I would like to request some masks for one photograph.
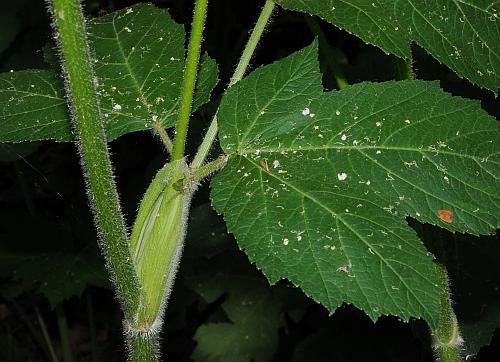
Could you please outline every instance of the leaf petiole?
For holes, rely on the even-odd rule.
[[[196,0],[195,4],[192,27],[189,42],[185,69],[181,93],[180,106],[173,148],[172,158],[174,161],[182,159],[184,156],[185,144],[187,136],[188,125],[192,107],[194,90],[196,82],[198,66],[200,54],[203,30],[207,11],[208,0]]]
[[[272,14],[275,7],[275,4],[273,0],[267,0],[263,8],[243,52],[236,69],[230,81],[229,86],[230,87],[242,79],[248,67],[250,61],[254,53],[258,43]],[[192,168],[197,169],[204,163],[213,144],[217,135],[218,128],[217,121],[217,112],[213,118],[209,127],[191,165]]]
[[[171,155],[172,155],[173,149],[173,145],[172,141],[168,135],[166,131],[160,124],[156,123],[155,123],[153,127],[155,133],[157,133],[161,140],[163,144],[169,153]]]

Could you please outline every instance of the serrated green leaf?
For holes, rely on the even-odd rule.
[[[154,118],[165,127],[174,126],[184,67],[184,40],[185,34],[183,26],[174,22],[165,10],[159,9],[152,5],[140,4],[94,20],[90,25],[90,40],[94,45],[96,62],[95,71],[99,81],[99,89],[102,111],[108,119],[107,128],[109,138],[113,139],[125,133],[151,128]],[[211,90],[217,81],[216,71],[217,67],[214,61],[204,56],[206,70],[201,70],[200,75],[206,77],[199,80],[198,84],[205,93],[196,95],[194,101],[194,109],[208,100]]]
[[[303,289],[305,293],[333,311],[343,302],[355,304],[375,320],[382,314],[394,314],[406,320],[412,316],[425,318],[433,327],[438,319],[439,292],[438,281],[432,258],[405,220],[407,215],[455,231],[491,234],[499,224],[499,163],[498,145],[500,130],[498,124],[480,108],[478,103],[446,94],[434,83],[415,81],[358,84],[339,92],[322,93],[315,44],[280,61],[257,70],[229,90],[223,98],[219,111],[221,147],[231,156],[226,168],[212,180],[212,202],[217,211],[223,213],[229,229],[249,256],[273,283],[284,277]],[[451,223],[440,220],[440,209],[453,214]]]
[[[160,122],[165,127],[174,126],[184,67],[184,38],[185,34],[183,26],[174,22],[167,12],[152,5],[140,4],[93,20],[88,23],[89,38],[93,47],[95,59],[95,71],[108,140],[112,140],[127,133],[152,128],[154,121]],[[54,139],[58,141],[71,141],[70,122],[64,97],[62,83],[51,70],[31,70],[27,71],[0,74],[0,142],[18,142],[26,140]],[[194,110],[209,100],[211,91],[217,82],[217,63],[205,55],[201,67],[194,99]]]
[[[281,325],[282,319],[281,305],[278,297],[272,292],[271,288],[261,281],[250,277],[222,275],[212,277],[204,277],[190,278],[190,286],[210,303],[226,292],[227,298],[222,306],[232,323],[211,323],[200,326],[196,332],[194,339],[198,342],[191,358],[196,361],[208,361],[247,362],[251,361],[266,362],[270,360],[277,346],[278,338],[278,329]]]
[[[80,296],[87,285],[104,286],[108,286],[107,276],[103,266],[102,260],[94,254],[87,251],[75,254],[67,253],[46,253],[33,255],[17,254],[4,254],[0,255],[0,274],[4,276],[9,276],[18,281],[29,286],[36,285],[37,292],[43,294],[48,300],[52,308],[61,302],[75,296]]]
[[[71,139],[71,131],[66,102],[62,93],[62,84],[52,71],[44,70],[27,70],[0,74],[0,142],[21,142],[27,140],[35,140],[54,139],[58,141],[66,141]]]
[[[359,0],[338,1],[334,0],[277,0],[279,4],[288,9],[298,10],[318,16],[339,27],[355,34],[370,44],[376,45],[386,52],[407,59],[411,58],[410,44],[414,40],[441,62],[453,69],[459,76],[467,78],[475,84],[497,92],[500,85],[500,5],[499,1],[477,0],[440,0],[436,1],[386,0],[363,1]]]

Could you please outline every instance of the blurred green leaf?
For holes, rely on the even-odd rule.
[[[278,329],[282,324],[283,320],[280,300],[265,281],[245,276],[229,275],[224,274],[210,277],[199,277],[190,280],[190,286],[208,302],[212,302],[224,293],[227,293],[227,297],[222,306],[232,323],[209,323],[199,327],[194,337],[198,343],[191,357],[196,361],[259,362],[266,362],[270,360],[277,347],[278,337]]]
[[[496,329],[500,327],[500,303],[495,303],[493,304],[485,305],[484,309],[481,312],[479,319],[468,321],[460,321],[460,327],[462,336],[465,342],[465,350],[467,355],[476,355],[482,347],[489,345],[492,337]]]
[[[102,287],[108,287],[108,282],[106,273],[104,269],[102,258],[88,251],[83,251],[77,254],[65,253],[47,253],[31,255],[23,254],[10,254],[4,253],[0,254],[0,275],[10,277],[14,280],[18,281],[28,289],[36,285],[36,291],[44,295],[48,300],[52,308],[63,301],[75,296],[79,297],[87,285],[92,285]]]

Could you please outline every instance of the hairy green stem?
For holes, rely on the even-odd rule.
[[[172,154],[173,148],[173,144],[165,129],[159,124],[155,123],[153,127],[155,132],[158,134],[163,144],[166,148],[169,153]]]
[[[315,36],[317,36],[319,41],[320,47],[320,52],[324,58],[334,77],[340,90],[344,89],[349,86],[349,85],[339,63],[332,52],[329,48],[330,46],[327,39],[318,22],[314,16],[305,15],[304,17],[308,26],[311,30]]]
[[[243,78],[252,57],[275,7],[275,2],[271,0],[267,0],[262,10],[244,50],[234,73],[230,81],[229,88]],[[217,135],[218,128],[217,121],[217,112],[213,118],[205,136],[199,148],[191,165],[193,169],[198,169],[205,161]]]
[[[191,174],[191,178],[196,182],[203,179],[213,173],[223,168],[227,162],[229,156],[225,155],[221,155],[216,159],[206,164],[195,170]]]
[[[247,70],[250,61],[255,51],[257,45],[262,35],[275,7],[275,2],[271,0],[267,0],[262,10],[245,48],[244,49],[242,55],[233,75],[229,83],[229,87],[230,87],[243,78],[243,77]]]
[[[182,159],[184,156],[185,144],[187,136],[188,125],[192,107],[193,97],[195,87],[202,40],[208,2],[208,0],[195,0],[195,5],[192,25],[189,43],[182,87],[180,105],[176,129],[176,135],[174,141],[174,145],[172,157],[174,161]]]
[[[87,182],[89,199],[95,215],[95,220],[101,241],[100,245],[107,260],[107,266],[115,285],[126,319],[131,319],[138,306],[140,291],[138,278],[130,256],[125,225],[121,211],[108,151],[106,138],[96,90],[96,79],[93,72],[84,18],[79,0],[49,0],[50,9],[62,60],[65,78],[66,92],[81,157],[84,175]]]
[[[129,356],[128,355],[129,361],[136,362],[154,362],[159,360],[159,337],[157,333],[153,335],[149,334],[140,333],[138,334],[133,334],[128,336]]]
[[[440,308],[440,317],[438,325],[436,329],[432,331],[434,342],[434,347],[439,361],[444,362],[461,362],[461,348],[463,344],[463,341],[460,335],[458,322],[452,307],[451,303],[449,283],[445,268],[441,265],[437,265],[437,269],[441,285]]]

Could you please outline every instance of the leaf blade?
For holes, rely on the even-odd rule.
[[[41,140],[51,138],[61,141],[69,141],[71,133],[66,103],[61,92],[62,84],[55,76],[53,72],[45,70],[31,70],[0,74],[0,105],[2,110],[0,116],[1,121],[0,136],[0,142],[19,142],[25,140]],[[28,139],[24,133],[31,132]]]
[[[424,318],[432,325],[438,320],[439,289],[432,257],[403,219],[410,215],[455,231],[492,233],[498,223],[498,155],[495,150],[500,134],[497,124],[473,102],[453,97],[443,92],[433,83],[414,81],[358,84],[339,92],[302,92],[309,79],[318,82],[319,73],[314,44],[282,61],[257,70],[228,91],[219,110],[221,147],[232,156],[227,166],[212,182],[212,202],[217,211],[223,214],[229,229],[249,256],[273,283],[285,277],[332,311],[343,302],[354,303],[375,320],[382,314],[395,314],[406,320],[412,316]],[[282,63],[300,68],[307,75],[303,82],[280,79],[279,68],[288,68]],[[438,210],[454,206],[454,223],[446,223],[438,219]],[[269,97],[269,83],[277,90],[294,94],[293,98]],[[281,113],[272,112],[274,102],[280,103]],[[451,170],[462,184],[452,185]],[[478,204],[483,209],[478,218],[473,212]],[[478,167],[477,160],[483,160],[489,171]],[[414,160],[423,153],[427,158]],[[465,143],[466,149],[455,151]]]
[[[386,52],[407,59],[411,58],[410,44],[413,40],[423,47],[437,59],[451,68],[459,75],[482,87],[498,92],[500,81],[500,47],[497,40],[500,36],[500,28],[498,18],[498,3],[494,1],[476,1],[448,0],[416,2],[409,0],[388,1],[382,0],[370,2],[359,0],[340,1],[329,0],[320,2],[313,0],[279,0],[278,3],[285,8],[319,16],[327,21],[360,37],[367,43],[377,46]]]
[[[92,20],[88,22],[89,39],[93,47],[98,92],[108,140],[113,140],[127,133],[151,129],[156,121],[166,128],[174,125],[184,65],[184,30],[182,26],[174,22],[166,11],[147,4],[139,4]],[[0,104],[6,104],[0,116],[0,142],[16,142],[51,139],[58,141],[68,141],[72,140],[70,122],[62,89],[62,83],[52,70],[35,70],[0,74]],[[211,92],[218,80],[216,61],[204,55],[201,67],[194,102],[194,110],[209,100]],[[41,91],[29,98],[23,98],[30,86]],[[24,104],[11,102],[16,99],[24,99]],[[19,119],[18,112],[31,116]]]

